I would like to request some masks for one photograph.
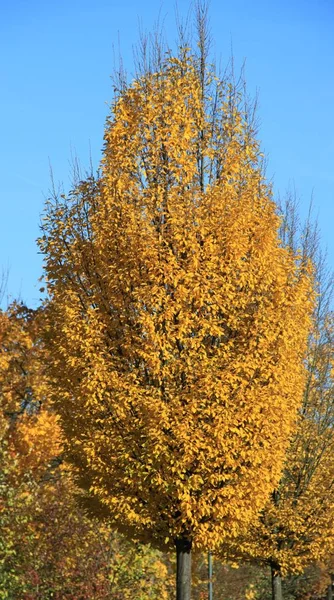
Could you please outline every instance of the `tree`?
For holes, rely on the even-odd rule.
[[[88,487],[93,501],[121,528],[160,547],[177,548],[178,564],[177,598],[190,597],[190,547],[212,549],[224,538],[233,537],[252,520],[279,479],[282,461],[301,399],[304,377],[303,358],[310,319],[311,287],[307,265],[296,262],[296,257],[281,246],[278,235],[279,218],[261,171],[261,155],[239,91],[225,81],[219,81],[205,63],[203,52],[198,58],[182,47],[177,57],[168,56],[120,91],[106,125],[104,151],[100,178],[89,177],[74,188],[68,197],[58,197],[48,203],[40,245],[44,256],[49,295],[49,334],[56,403],[67,442],[67,456],[77,467],[81,485]]]
[[[282,600],[282,577],[303,572],[309,565],[324,560],[330,554],[334,539],[334,506],[333,501],[334,479],[334,440],[333,436],[334,410],[333,355],[334,350],[332,301],[334,281],[326,266],[326,258],[321,251],[318,228],[309,219],[301,232],[299,227],[296,200],[289,198],[284,208],[282,224],[282,238],[288,246],[295,247],[300,244],[304,256],[309,258],[315,264],[315,277],[317,284],[317,299],[306,359],[307,373],[302,404],[298,415],[297,428],[288,449],[281,480],[261,512],[258,520],[253,522],[246,536],[240,539],[233,549],[226,549],[226,553],[271,566],[274,600]]]
[[[6,312],[0,312],[0,418],[1,426],[0,523],[1,553],[0,560],[1,570],[0,597],[5,599],[10,598],[23,597],[26,587],[21,585],[21,570],[24,553],[19,551],[24,544],[27,551],[27,542],[30,538],[32,521],[31,514],[32,500],[35,494],[37,481],[43,472],[47,469],[50,459],[59,448],[57,417],[40,410],[47,386],[41,360],[41,344],[36,344],[38,314],[14,302]],[[37,451],[33,456],[30,452],[21,452],[17,449],[25,443],[25,429],[29,420],[40,423],[40,435],[36,439],[36,427],[32,427],[29,433],[29,448],[39,439]]]

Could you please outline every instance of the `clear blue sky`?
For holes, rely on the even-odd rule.
[[[8,293],[13,297],[19,297],[32,306],[38,305],[41,262],[35,242],[39,233],[38,226],[44,200],[50,186],[49,161],[52,165],[55,179],[69,186],[71,153],[75,152],[84,166],[89,164],[90,147],[94,166],[98,167],[108,102],[112,99],[113,44],[117,46],[119,37],[124,62],[130,74],[132,70],[132,48],[138,38],[138,23],[148,30],[153,28],[159,13],[171,45],[176,38],[174,1],[130,0],[0,0],[0,57],[2,90],[0,100],[1,159],[0,268],[9,269]],[[323,245],[328,247],[329,263],[334,269],[334,79],[334,0],[211,0],[210,13],[215,52],[225,62],[229,57],[232,44],[237,67],[246,59],[246,75],[250,92],[259,91],[260,140],[268,158],[268,175],[274,178],[275,190],[282,193],[293,184],[301,198],[301,209],[304,215],[312,193],[322,232]],[[186,15],[190,5],[189,0],[178,0],[179,15]]]

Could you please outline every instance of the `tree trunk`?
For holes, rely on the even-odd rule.
[[[330,574],[331,582],[328,587],[327,600],[333,600],[333,596],[334,582],[334,574]]]
[[[212,582],[213,574],[213,564],[212,555],[210,551],[208,554],[208,600],[213,600],[213,580]]]
[[[272,600],[283,600],[282,591],[282,579],[279,568],[278,569],[275,565],[271,564],[272,589]]]
[[[191,541],[184,538],[176,539],[177,562],[176,579],[177,597],[176,595],[177,600],[191,600]]]

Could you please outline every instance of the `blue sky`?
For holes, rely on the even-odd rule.
[[[9,270],[7,292],[12,298],[19,297],[31,306],[37,306],[39,297],[38,278],[41,274],[41,261],[35,242],[44,201],[50,187],[49,163],[51,163],[55,180],[64,182],[65,190],[69,187],[71,154],[77,154],[83,166],[88,166],[90,153],[94,166],[98,167],[102,145],[104,122],[112,96],[111,75],[114,63],[113,45],[117,50],[119,38],[124,63],[131,75],[133,68],[132,49],[138,39],[139,24],[148,31],[153,28],[159,15],[171,45],[176,38],[174,1],[155,2],[150,0],[117,2],[113,0],[0,0],[0,69],[2,84],[0,103],[1,159],[0,269]],[[301,200],[301,213],[305,214],[312,194],[322,233],[323,246],[327,246],[329,265],[334,269],[334,82],[333,78],[334,58],[334,0],[233,0],[210,0],[210,14],[214,51],[223,64],[229,59],[232,44],[236,67],[246,60],[246,76],[250,93],[259,92],[260,139],[268,160],[268,176],[273,177],[275,192],[283,194],[288,187],[294,186]],[[178,11],[182,17],[188,13],[190,1],[178,0]]]

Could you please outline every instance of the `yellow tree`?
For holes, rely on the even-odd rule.
[[[297,265],[295,256],[281,246],[278,235],[279,218],[261,171],[261,155],[239,93],[205,68],[203,55],[198,59],[182,47],[178,57],[169,57],[141,75],[119,93],[107,122],[100,179],[88,178],[77,185],[70,194],[48,202],[40,245],[44,255],[49,295],[49,331],[56,404],[67,441],[67,451],[92,499],[118,526],[158,546],[178,549],[177,598],[190,598],[190,549],[213,548],[224,538],[233,537],[254,518],[278,480],[287,443],[292,431],[304,384],[303,358],[310,319],[311,296],[310,279],[305,265]]]
[[[245,537],[238,542],[234,548],[227,549],[227,554],[242,557],[271,566],[274,599],[280,600],[282,596],[282,576],[299,573],[312,563],[324,560],[330,554],[334,540],[334,505],[333,501],[334,483],[334,391],[333,368],[334,351],[333,318],[331,307],[333,292],[333,279],[328,272],[325,256],[321,253],[317,227],[312,226],[309,219],[300,237],[295,201],[289,199],[284,209],[282,239],[292,248],[300,242],[304,256],[312,260],[315,265],[318,296],[314,313],[313,326],[309,340],[306,358],[307,372],[303,400],[298,416],[297,427],[288,449],[281,480],[262,511],[258,520],[253,523]]]

